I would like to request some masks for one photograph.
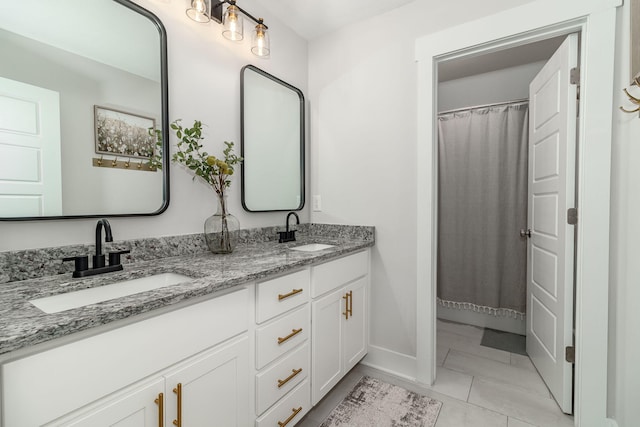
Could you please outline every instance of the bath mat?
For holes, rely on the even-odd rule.
[[[435,426],[442,402],[423,396],[400,387],[389,384],[368,376],[364,376],[349,394],[330,414],[320,427],[392,427],[431,427]]]
[[[512,353],[527,355],[526,350],[526,336],[487,328],[485,328],[480,345],[506,351]]]

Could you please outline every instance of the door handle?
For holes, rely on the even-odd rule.
[[[520,229],[520,236],[522,237],[526,237],[531,238],[532,234],[532,233],[531,229],[524,230],[526,229]]]

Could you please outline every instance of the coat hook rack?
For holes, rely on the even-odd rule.
[[[640,111],[640,99],[630,94],[627,88],[623,88],[623,92],[626,94],[629,99],[629,101],[633,104],[635,108],[631,110],[626,109],[620,105],[620,110],[626,113],[635,113]],[[640,76],[636,76],[633,81],[631,85],[634,86],[640,87]],[[640,117],[640,113],[639,113],[639,117]]]
[[[131,165],[131,161],[130,157],[125,160],[119,160],[117,156],[113,159],[104,159],[102,155],[100,158],[92,158],[92,165],[95,167],[103,167],[117,169],[125,169],[132,170],[147,171],[154,172],[158,170],[156,167],[150,166],[148,162],[141,160],[137,164]]]

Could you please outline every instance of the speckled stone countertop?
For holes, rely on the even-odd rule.
[[[131,262],[124,265],[124,271],[110,273],[84,278],[73,278],[67,273],[4,283],[0,285],[0,355],[123,319],[191,299],[217,293],[245,283],[261,279],[301,267],[330,260],[374,245],[372,226],[366,228],[372,231],[363,237],[362,233],[328,232],[323,236],[316,233],[299,236],[296,242],[280,244],[275,241],[257,241],[240,243],[233,253],[228,255],[216,255],[206,252],[190,253],[183,255]],[[158,289],[52,314],[46,314],[31,304],[29,300],[157,274],[166,272],[180,273],[189,276],[192,280]],[[336,246],[316,252],[295,251],[288,248],[309,243],[325,243]],[[335,231],[321,229],[315,231]]]

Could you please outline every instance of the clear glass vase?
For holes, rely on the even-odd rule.
[[[217,197],[218,201],[217,212],[205,220],[204,227],[205,240],[209,249],[212,253],[221,254],[232,253],[237,243],[240,227],[238,219],[229,213],[227,208],[226,197]]]

